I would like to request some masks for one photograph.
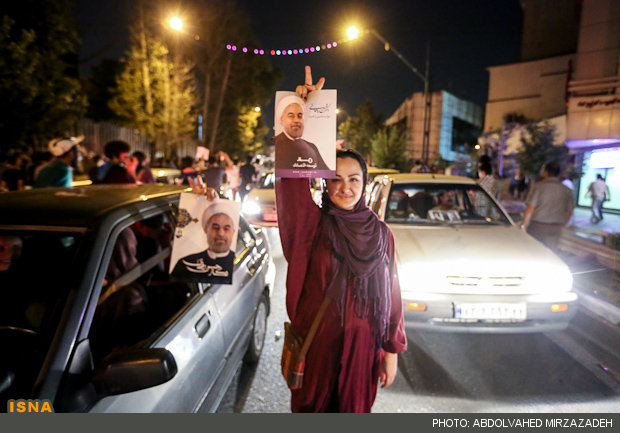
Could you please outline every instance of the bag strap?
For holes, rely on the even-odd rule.
[[[320,323],[327,309],[328,305],[331,300],[329,297],[325,297],[313,322],[307,335],[305,339],[298,358],[302,361],[305,361],[305,357],[311,343],[318,329]]]

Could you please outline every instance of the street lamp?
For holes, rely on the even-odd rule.
[[[430,84],[430,45],[427,44],[426,62],[424,75],[416,68],[396,49],[380,34],[374,29],[364,30],[363,34],[371,33],[375,37],[384,44],[385,50],[393,52],[415,75],[423,81],[424,85],[424,99],[425,103],[424,112],[424,127],[422,147],[422,159],[428,167],[430,124],[431,95],[429,90]],[[350,40],[358,37],[361,32],[354,26],[347,28],[347,34]]]
[[[181,31],[183,28],[183,22],[181,18],[177,16],[173,16],[168,20],[169,27],[176,31]]]

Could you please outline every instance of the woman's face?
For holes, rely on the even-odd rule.
[[[363,174],[362,169],[357,160],[348,157],[337,158],[336,171],[336,178],[326,180],[328,194],[332,202],[339,207],[346,210],[352,210],[360,199],[362,195],[364,186],[363,183]]]

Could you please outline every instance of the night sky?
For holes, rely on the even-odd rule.
[[[362,28],[374,28],[416,68],[424,74],[427,41],[431,43],[431,91],[446,90],[461,98],[472,101],[484,107],[488,90],[488,66],[519,62],[522,14],[518,0],[411,0],[357,1],[315,0],[306,2],[239,0],[240,4],[247,8],[253,21],[253,30],[265,50],[306,47],[345,39],[345,29],[353,23]],[[355,115],[355,109],[367,99],[372,101],[377,111],[388,117],[411,93],[423,90],[423,82],[392,52],[386,52],[382,43],[370,34],[360,39],[320,53],[291,56],[269,56],[273,65],[283,71],[284,78],[279,90],[292,90],[304,80],[304,65],[311,65],[315,79],[323,76],[327,79],[325,87],[338,89],[338,105],[351,115]],[[130,19],[131,2],[124,0],[77,0],[73,10],[83,43],[80,52],[84,74],[101,59],[121,56],[127,47],[127,29]],[[273,104],[264,108],[271,114]]]

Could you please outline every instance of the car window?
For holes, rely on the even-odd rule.
[[[261,189],[274,189],[275,175],[273,172],[268,172],[262,176],[258,183],[258,188]]]
[[[254,236],[250,229],[248,223],[244,219],[240,219],[240,225],[237,238],[237,242],[236,255],[240,255],[245,249],[254,245],[256,241]]]
[[[2,361],[0,371],[0,381],[11,386],[0,391],[0,402],[8,398],[22,398],[29,395],[50,346],[71,290],[76,287],[82,266],[78,265],[80,248],[83,243],[83,233],[65,233],[57,231],[47,231],[43,230],[0,230],[0,345],[2,353]]]
[[[167,322],[185,308],[199,293],[198,286],[194,283],[170,281],[168,272],[172,240],[175,224],[171,213],[164,213],[138,221],[122,230],[116,238],[110,260],[104,266],[106,273],[89,335],[93,356],[96,362],[115,350],[133,346],[139,346],[160,334]]]
[[[377,182],[371,193],[371,198],[372,210],[378,215],[380,210],[381,204],[381,199],[385,186],[382,182]]]
[[[412,224],[474,224],[478,225],[499,224],[511,224],[504,214],[484,190],[479,185],[459,184],[419,184],[393,184],[388,199],[385,218],[386,222]]]

